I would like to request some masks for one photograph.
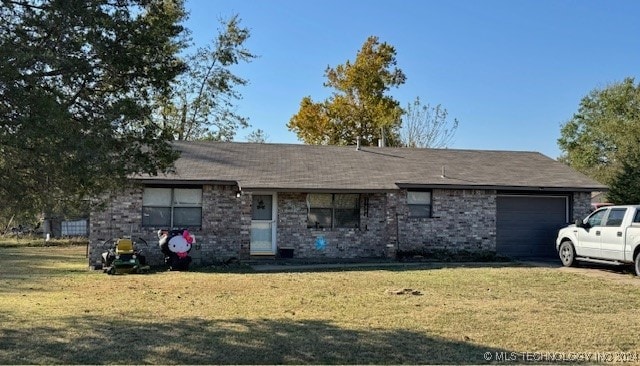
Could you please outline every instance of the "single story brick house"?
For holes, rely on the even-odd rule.
[[[175,172],[167,175],[135,177],[133,187],[112,197],[107,206],[90,213],[90,262],[95,265],[99,261],[102,241],[125,235],[139,235],[151,243],[148,258],[151,263],[161,263],[162,256],[157,245],[157,229],[188,228],[196,237],[196,244],[190,253],[196,264],[206,264],[231,258],[245,259],[256,257],[333,258],[339,259],[388,257],[399,251],[487,251],[518,258],[555,256],[554,241],[557,229],[589,212],[592,192],[607,190],[604,186],[561,163],[535,152],[493,151],[375,147],[312,146],[308,145],[204,142],[175,142],[174,147],[182,153],[175,165]]]

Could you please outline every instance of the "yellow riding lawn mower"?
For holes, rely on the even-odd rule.
[[[104,242],[102,246],[111,246],[108,250],[102,253],[102,266],[103,272],[112,275],[120,274],[143,273],[149,272],[150,266],[146,264],[146,259],[141,248],[138,247],[141,245],[148,247],[147,241],[139,237],[126,238],[110,239]]]

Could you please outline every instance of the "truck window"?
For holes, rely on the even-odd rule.
[[[636,223],[640,223],[640,210],[637,210],[635,215],[634,218],[633,222]]]
[[[622,225],[622,222],[626,213],[627,208],[614,208],[610,210],[610,211],[604,226],[614,227],[618,227]]]
[[[593,213],[593,214],[588,217],[587,222],[588,223],[590,227],[602,226],[602,222],[605,215],[607,211],[607,209],[602,209]]]

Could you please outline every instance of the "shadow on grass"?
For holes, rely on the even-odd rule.
[[[291,319],[273,320],[247,320],[243,319],[219,320],[186,319],[179,322],[155,322],[138,319],[114,319],[96,316],[65,319],[66,324],[25,330],[13,330],[5,325],[0,330],[0,364],[226,364],[471,364],[486,363],[484,353],[499,354],[511,354],[507,350],[485,347],[462,341],[455,341],[406,330],[388,330],[382,329],[360,330],[344,329],[336,326],[327,321],[313,320],[296,321]]]
[[[587,262],[577,262],[575,267],[580,268],[591,270],[595,272],[600,272],[604,273],[617,274],[629,276],[635,276],[635,272],[634,268],[632,264],[624,264],[620,265],[610,264],[603,264]]]

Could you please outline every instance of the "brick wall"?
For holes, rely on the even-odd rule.
[[[307,216],[306,193],[279,193],[278,198],[278,247],[294,249],[294,257],[299,258],[361,258],[382,257],[386,256],[386,246],[389,241],[386,225],[387,196],[383,194],[362,194],[360,202],[360,228],[347,228],[321,229],[307,228]],[[319,239],[324,239],[324,248],[319,248],[316,244]]]
[[[434,190],[432,198],[433,210],[433,218],[410,218],[406,201],[406,191],[361,195],[361,229],[307,229],[306,193],[288,193],[279,195],[278,218],[278,246],[293,248],[296,257],[333,257],[337,258],[382,257],[396,249],[405,250],[416,249],[454,251],[464,250],[471,251],[495,251],[496,233],[496,192],[479,190]],[[323,236],[327,246],[322,250],[316,249],[316,240]]]
[[[111,245],[111,239],[116,238],[120,238],[131,235],[136,236],[140,236],[148,242],[149,248],[142,247],[147,257],[151,261],[158,261],[162,259],[162,254],[156,249],[157,243],[157,236],[148,232],[143,232],[141,225],[142,219],[142,188],[137,187],[109,196],[106,206],[94,210],[90,213],[89,258],[90,265],[94,265],[101,262],[100,256],[102,252],[106,251]]]
[[[575,222],[575,220],[581,220],[587,216],[591,211],[591,192],[575,192],[573,195],[573,220],[570,222]]]
[[[406,198],[406,190],[397,194],[399,244],[398,249],[403,250],[449,251],[453,252],[462,250],[469,251],[496,251],[496,191],[488,190],[454,190],[434,189],[432,193],[432,218],[410,218]]]
[[[196,264],[210,264],[215,262],[239,257],[243,248],[243,242],[241,234],[243,225],[242,216],[247,207],[247,202],[241,198],[235,197],[238,190],[236,186],[208,185],[203,188],[203,204],[202,227],[197,238],[198,244],[191,254]],[[248,209],[250,212],[250,201],[248,202]]]
[[[410,218],[406,200],[406,191],[362,194],[360,202],[360,228],[314,229],[307,228],[307,216],[306,193],[279,193],[277,197],[277,243],[279,248],[293,248],[295,258],[366,258],[391,256],[395,250],[480,251],[496,251],[496,190],[460,190],[434,189],[432,193],[432,218]],[[237,186],[205,185],[203,189],[203,203],[202,228],[191,229],[196,238],[196,243],[190,253],[196,264],[208,264],[234,257],[244,259],[249,258],[252,194],[246,192],[236,198]],[[106,240],[131,234],[142,237],[149,242],[147,256],[151,264],[161,264],[163,257],[159,250],[156,232],[159,228],[142,227],[142,187],[137,187],[112,197],[109,204],[102,209],[91,213],[90,226],[90,264],[98,263],[104,249],[99,245]],[[573,218],[582,218],[588,214],[590,207],[590,193],[574,193],[573,198]],[[318,239],[324,239],[324,249],[316,245]]]
[[[196,243],[190,252],[194,264],[209,264],[234,257],[238,257],[248,250],[249,241],[247,225],[243,215],[250,211],[250,199],[236,198],[237,186],[205,185],[203,189],[202,228],[188,228],[196,238]],[[167,227],[142,227],[142,201],[143,187],[136,187],[110,197],[109,203],[103,208],[92,212],[90,218],[90,265],[94,265],[100,262],[100,255],[105,249],[101,244],[106,240],[132,235],[141,237],[148,242],[149,247],[144,249],[147,260],[150,264],[158,265],[163,263],[163,257],[158,245],[157,231]]]

